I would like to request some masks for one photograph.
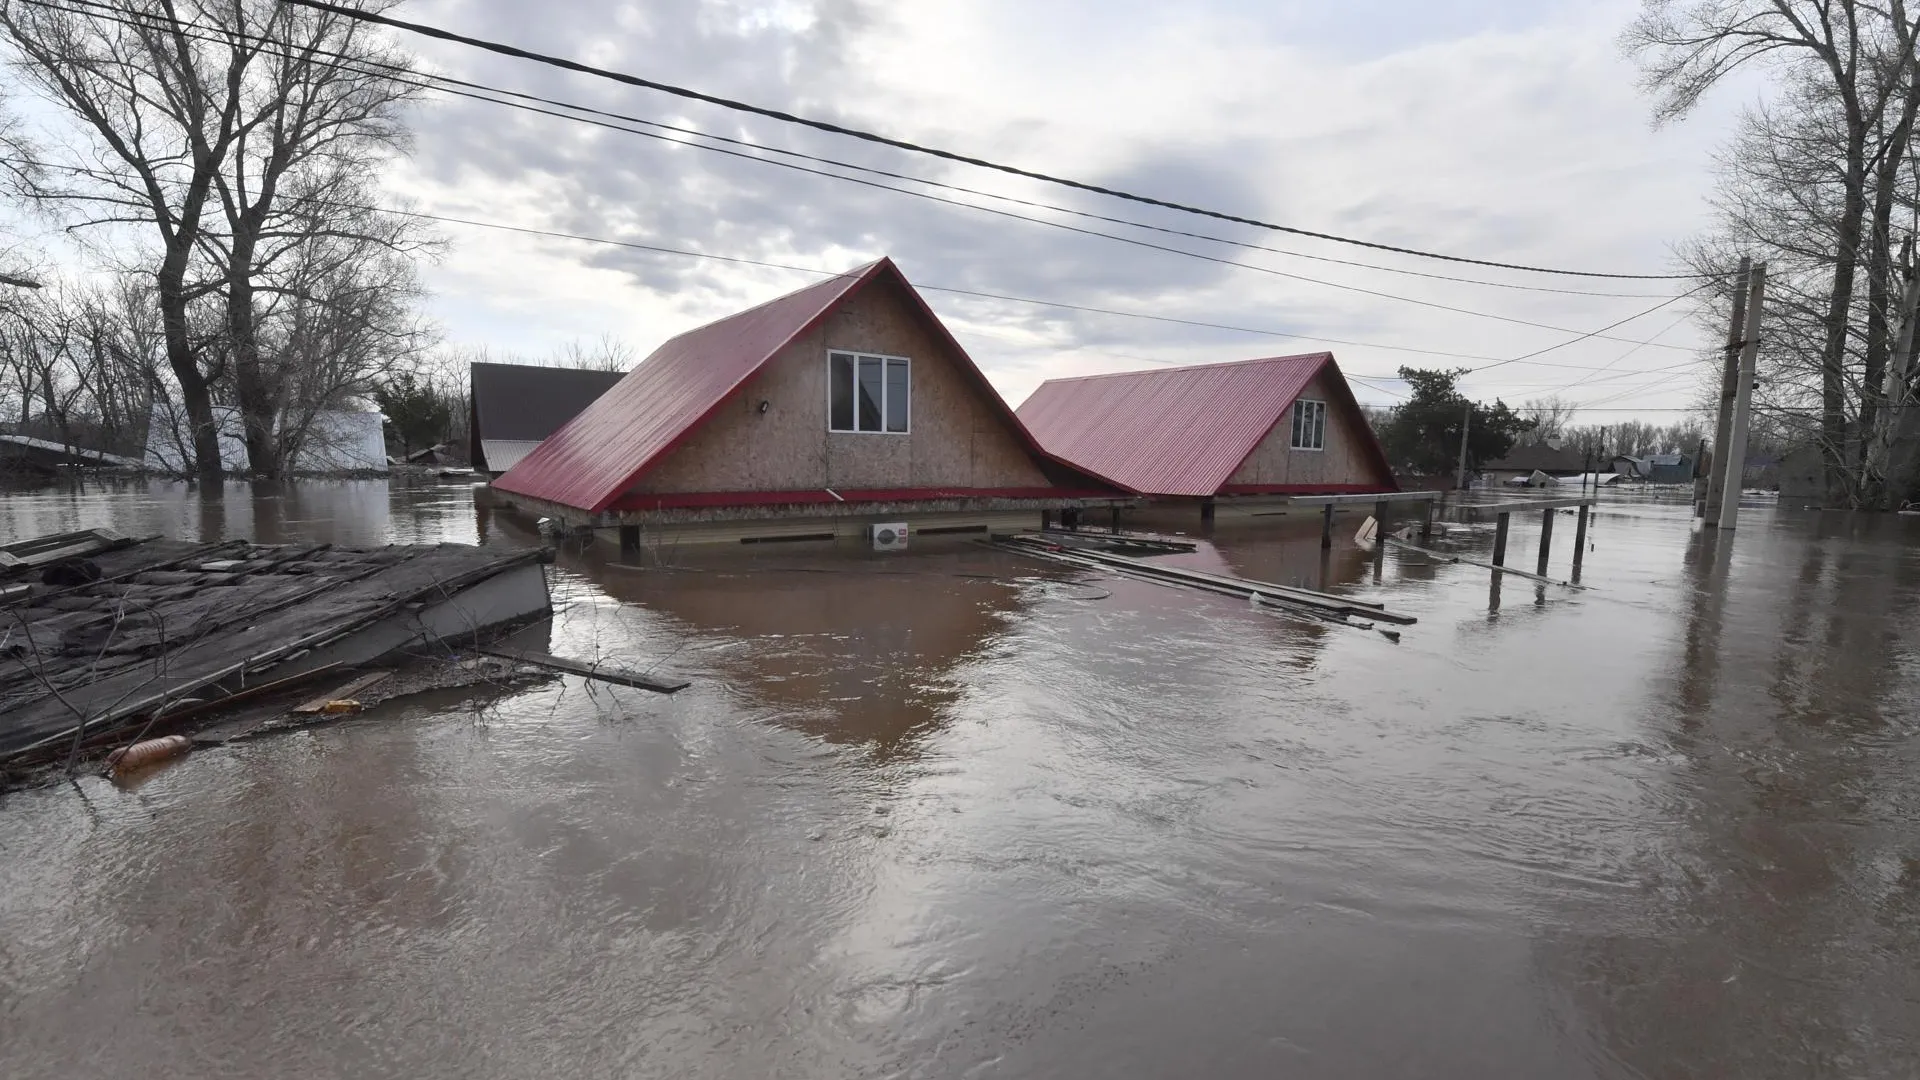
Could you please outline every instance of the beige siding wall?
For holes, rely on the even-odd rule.
[[[1044,477],[994,403],[958,367],[959,362],[914,311],[899,286],[883,279],[861,290],[814,331],[788,347],[632,490],[645,493],[954,487],[965,488],[1025,488],[1048,486]],[[907,357],[912,360],[910,434],[828,432],[828,350],[846,350]],[[770,403],[767,413],[757,411],[762,400]]]
[[[1345,395],[1335,395],[1332,372],[1322,371],[1301,394],[1301,398],[1328,402],[1325,448],[1321,450],[1295,450],[1290,447],[1292,421],[1291,406],[1271,432],[1227,481],[1228,485],[1310,485],[1385,484],[1389,482],[1365,451],[1365,418],[1340,406]]]

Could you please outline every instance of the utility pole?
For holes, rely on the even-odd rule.
[[[1724,468],[1718,468],[1724,487],[1718,523],[1719,528],[1730,531],[1736,528],[1750,423],[1751,400],[1756,371],[1760,321],[1764,302],[1765,263],[1752,265],[1748,281],[1748,293],[1739,359],[1737,392]]]
[[[1470,429],[1472,407],[1470,402],[1466,407],[1463,416],[1463,429],[1462,433],[1456,486],[1458,490],[1465,491],[1467,486],[1468,444]]]
[[[1725,484],[1727,451],[1731,437],[1732,417],[1737,394],[1739,354],[1742,346],[1752,262],[1750,257],[1742,256],[1737,272],[1731,321],[1724,353],[1721,392],[1712,447],[1713,456],[1702,513],[1706,527],[1718,527]]]

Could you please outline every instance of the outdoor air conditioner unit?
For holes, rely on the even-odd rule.
[[[867,529],[867,535],[875,551],[898,551],[907,549],[909,529],[907,523],[870,524]]]

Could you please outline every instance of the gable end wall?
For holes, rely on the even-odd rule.
[[[1335,392],[1335,374],[1323,369],[1302,392],[1300,398],[1324,401],[1328,404],[1326,444],[1322,451],[1291,449],[1292,407],[1291,402],[1277,425],[1228,479],[1228,486],[1390,485],[1391,477],[1384,477],[1365,449],[1366,419],[1355,410],[1344,408],[1344,395]]]
[[[947,488],[1002,489],[1048,487],[1048,482],[1002,414],[960,368],[961,361],[928,327],[897,283],[882,278],[859,291],[815,329],[785,348],[681,445],[630,490],[647,494],[711,492]],[[910,434],[834,433],[827,431],[829,349],[902,356],[912,359]],[[763,399],[770,406],[764,415],[757,410]]]

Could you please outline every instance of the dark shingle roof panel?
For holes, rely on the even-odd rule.
[[[509,364],[475,362],[470,365],[471,393],[478,424],[473,439],[541,441],[587,408],[622,379],[625,373]]]

